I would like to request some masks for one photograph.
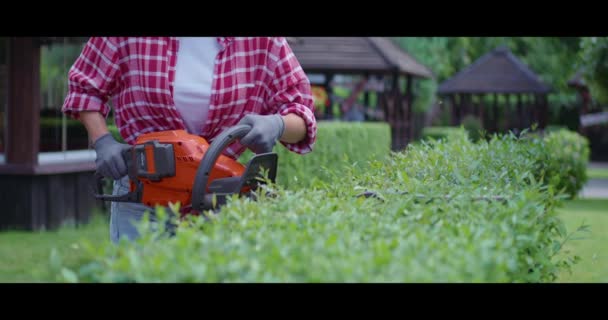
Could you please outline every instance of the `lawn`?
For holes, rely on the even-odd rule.
[[[80,248],[78,244],[79,240],[86,239],[93,242],[109,241],[109,235],[107,217],[99,214],[92,219],[90,224],[80,227],[65,227],[60,231],[30,232],[16,231],[0,232],[0,279],[0,283],[13,282],[53,282],[53,276],[48,269],[51,250],[55,247],[66,260],[70,264],[78,262]]]
[[[591,168],[591,167],[587,169],[588,178],[591,179],[608,179],[608,168]]]
[[[52,248],[59,250],[62,256],[66,257],[68,264],[78,263],[79,251],[78,241],[84,239],[94,242],[109,241],[107,216],[97,215],[89,225],[79,228],[67,227],[60,231],[52,231],[32,233],[26,232],[0,232],[0,282],[53,282],[53,276],[47,269]],[[563,250],[570,250],[581,257],[582,261],[573,267],[572,274],[564,273],[557,282],[608,282],[608,200],[575,200],[567,203],[560,211],[569,231],[575,230],[582,222],[591,226],[591,234],[584,234],[585,239],[570,241]]]
[[[561,276],[558,282],[597,282],[608,283],[608,200],[596,200],[587,199],[585,200],[577,200],[568,202],[566,206],[561,209],[561,216],[565,223],[569,232],[574,230],[583,223],[590,226],[590,233],[578,234],[584,238],[584,239],[570,241],[564,246],[564,250],[570,250],[582,258],[582,261],[577,264],[573,267],[572,274],[566,273]]]

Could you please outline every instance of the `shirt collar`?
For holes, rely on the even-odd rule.
[[[217,37],[218,43],[224,48],[226,48],[234,39],[234,37]]]

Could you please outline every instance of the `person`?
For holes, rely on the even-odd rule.
[[[312,151],[316,138],[317,128],[310,82],[284,37],[92,37],[87,42],[68,72],[68,91],[62,110],[67,115],[82,122],[88,132],[91,144],[96,153],[96,169],[99,174],[114,180],[112,194],[125,194],[129,187],[126,166],[120,152],[133,144],[138,136],[147,132],[182,129],[201,136],[210,142],[227,128],[243,123],[252,125],[250,133],[227,148],[224,154],[236,160],[247,148],[256,153],[269,152],[279,142],[289,150],[298,154],[305,154]],[[113,201],[110,210],[110,237],[115,244],[124,237],[130,240],[138,238],[136,224],[150,208],[142,204]],[[115,124],[125,143],[115,140],[106,126],[106,119],[113,107]]]

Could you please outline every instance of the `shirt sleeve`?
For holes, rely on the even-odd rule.
[[[99,37],[91,37],[85,45],[81,53],[68,72],[68,92],[62,110],[67,115],[78,120],[80,111],[97,111],[102,113],[105,118],[109,114],[110,108],[107,103],[117,86],[117,78],[119,73],[118,58],[118,50],[116,42],[113,38]]]
[[[309,80],[287,42],[285,38],[280,37],[271,39],[270,62],[273,75],[270,87],[273,93],[269,102],[270,106],[277,112],[282,115],[295,114],[301,117],[305,122],[307,131],[305,138],[296,143],[291,143],[281,142],[285,147],[294,152],[301,154],[305,154],[311,152],[316,141],[317,129],[317,125],[314,113],[313,97]]]

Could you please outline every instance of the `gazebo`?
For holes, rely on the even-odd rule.
[[[392,129],[392,149],[397,150],[404,148],[413,137],[412,114],[412,86],[414,78],[432,78],[433,74],[428,68],[417,61],[388,38],[376,37],[298,37],[289,39],[290,46],[306,73],[310,75],[319,74],[324,76],[323,86],[327,92],[332,93],[331,83],[335,75],[361,75],[364,80],[354,88],[354,94],[344,102],[349,105],[360,92],[365,92],[365,105],[369,100],[369,90],[375,90],[379,95],[379,106],[384,115],[383,120],[389,123]],[[388,85],[375,89],[370,85],[372,78],[379,79]],[[331,118],[331,111],[328,107],[325,114],[325,119]]]
[[[438,89],[438,94],[447,101],[443,106],[451,109],[451,125],[460,125],[465,116],[470,115],[478,117],[486,131],[493,132],[517,128],[522,129],[536,123],[541,129],[546,127],[548,120],[548,103],[547,96],[551,90],[532,70],[521,61],[506,46],[501,46],[482,56],[469,66],[441,84]],[[493,96],[493,101],[489,100],[489,96]],[[501,119],[505,122],[500,123]]]
[[[0,47],[7,53],[0,60],[0,120],[3,124],[0,128],[0,191],[0,229],[22,229],[31,230],[54,229],[69,221],[76,224],[86,223],[91,217],[94,207],[102,205],[91,196],[95,181],[92,176],[95,168],[93,151],[87,149],[46,152],[41,147],[45,138],[40,115],[41,107],[41,52],[43,47],[56,43],[69,43],[77,45],[84,40],[78,38],[9,37],[1,39]],[[70,139],[82,137],[67,137]]]

